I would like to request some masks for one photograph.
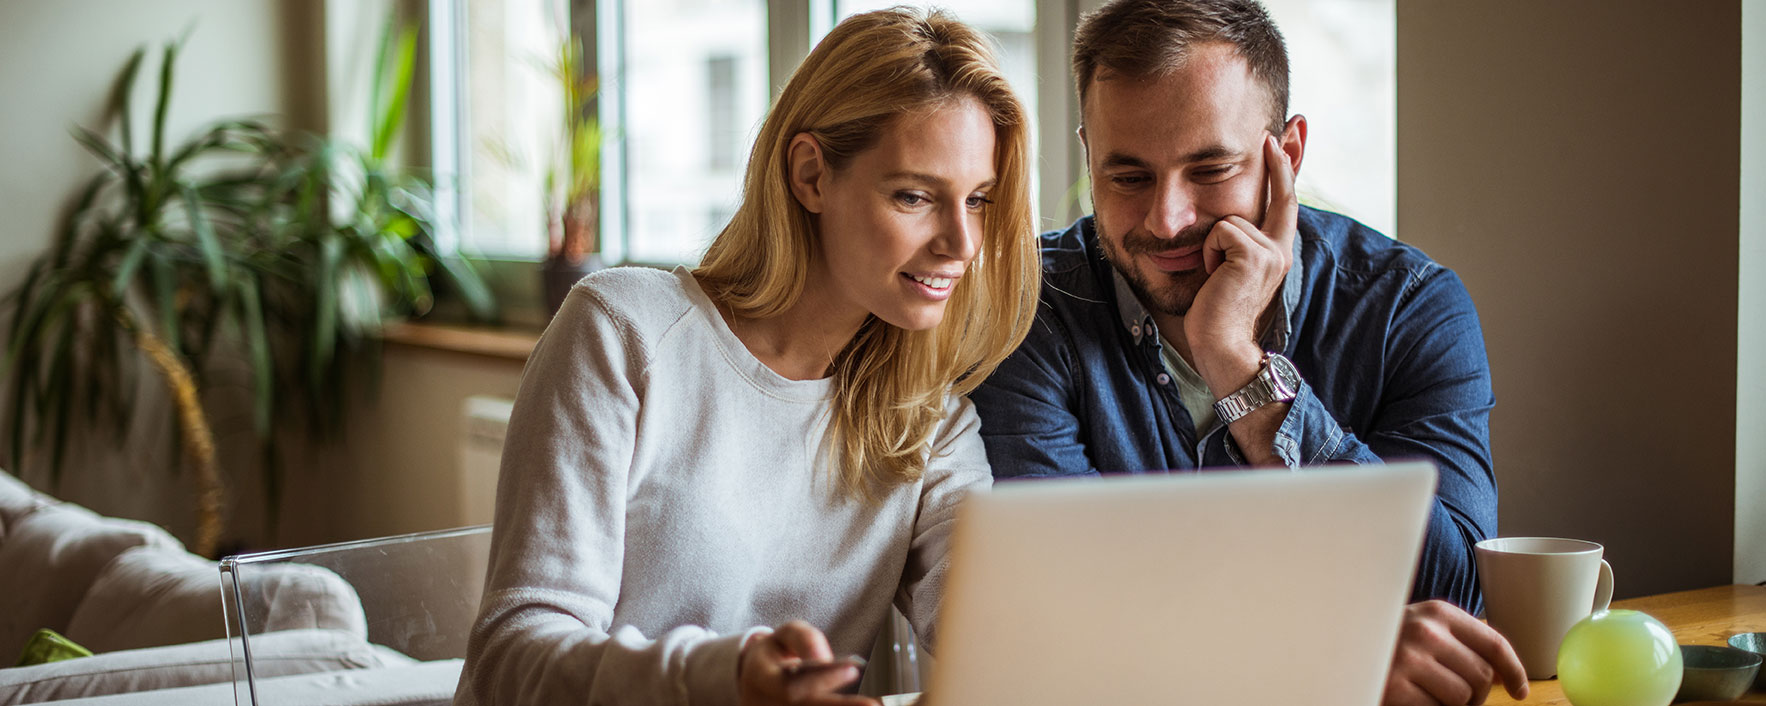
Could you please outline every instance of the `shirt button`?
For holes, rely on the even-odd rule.
[[[1168,385],[1171,379],[1169,375],[1165,373],[1160,373],[1156,379],[1159,385]]]
[[[1131,327],[1131,331],[1132,335],[1136,336],[1140,336],[1142,330],[1140,324],[1136,324]]]

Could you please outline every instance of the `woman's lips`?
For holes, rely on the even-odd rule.
[[[1160,270],[1173,273],[1199,269],[1203,266],[1202,250],[1199,246],[1179,250],[1164,252],[1152,252],[1146,253],[1146,257]]]

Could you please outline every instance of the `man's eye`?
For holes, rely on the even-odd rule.
[[[1113,184],[1123,187],[1133,187],[1142,186],[1151,180],[1143,175],[1113,175],[1108,178]]]
[[[1233,169],[1229,166],[1217,166],[1198,169],[1192,172],[1194,179],[1204,182],[1216,182],[1221,181],[1231,176]]]

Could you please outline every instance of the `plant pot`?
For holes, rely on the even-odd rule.
[[[549,315],[555,315],[559,309],[573,286],[586,275],[605,268],[597,253],[589,253],[578,261],[574,262],[562,255],[553,255],[544,262],[542,269],[542,284]]]

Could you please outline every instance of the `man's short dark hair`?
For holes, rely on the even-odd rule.
[[[1265,86],[1270,96],[1271,132],[1280,135],[1287,116],[1289,66],[1282,36],[1263,6],[1254,0],[1116,0],[1082,17],[1076,29],[1072,57],[1072,68],[1082,112],[1091,86],[1100,73],[1137,79],[1162,77],[1182,67],[1195,46],[1215,42],[1229,43],[1247,62],[1253,77]]]

